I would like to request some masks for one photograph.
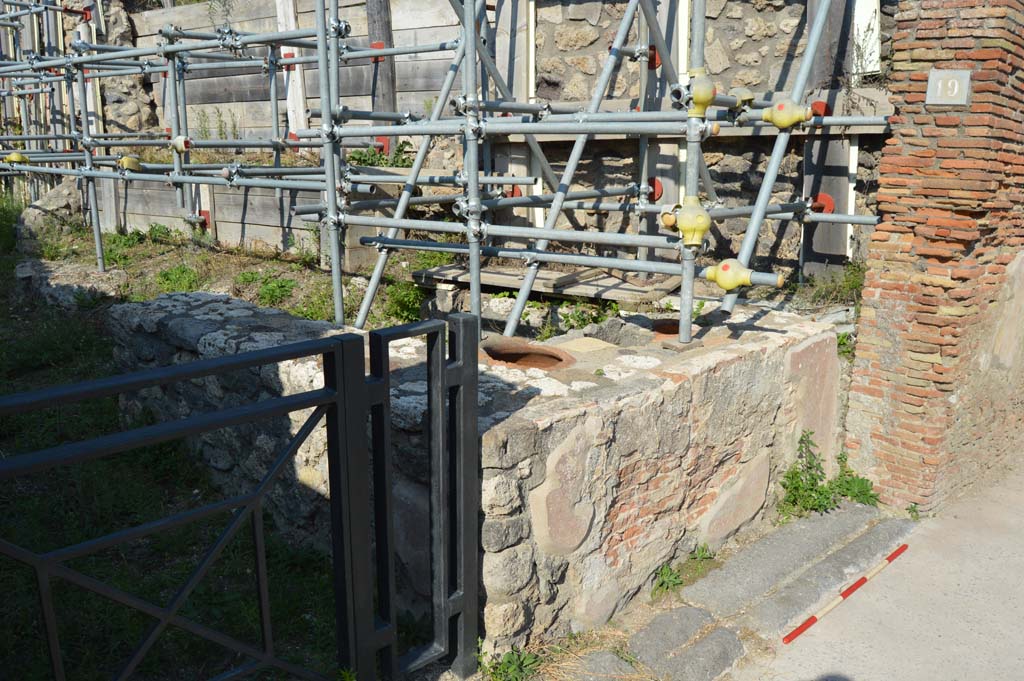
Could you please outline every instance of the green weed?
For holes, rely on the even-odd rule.
[[[585,327],[591,324],[599,324],[619,314],[620,310],[617,302],[602,302],[596,305],[585,303],[578,303],[572,310],[560,315],[562,326],[567,329],[576,329]]]
[[[715,558],[715,554],[709,547],[707,543],[703,543],[694,548],[690,555],[691,559],[702,562],[711,560]]]
[[[501,655],[494,654],[488,660],[484,654],[478,652],[477,657],[479,669],[483,678],[492,681],[526,681],[537,674],[543,660],[535,653],[513,649]]]
[[[184,264],[165,269],[156,274],[156,284],[163,293],[179,292],[190,292],[198,290],[201,285],[200,276],[195,269]]]
[[[260,273],[253,271],[243,271],[234,278],[235,283],[241,285],[250,285],[256,283],[260,278]]]
[[[403,323],[419,321],[421,317],[420,312],[420,307],[425,298],[423,291],[411,281],[400,280],[388,285],[385,290],[386,300],[384,308],[384,313],[398,321]]]
[[[288,278],[282,278],[270,277],[263,280],[258,292],[258,300],[261,306],[273,307],[279,304],[289,297],[290,297],[297,284],[296,280]]]
[[[148,236],[151,241],[168,243],[173,241],[173,234],[170,228],[165,225],[158,223],[151,223],[148,230]]]
[[[716,555],[707,544],[703,543],[694,548],[683,563],[675,567],[667,564],[662,566],[655,575],[655,582],[652,591],[652,600],[668,594],[678,592],[681,588],[692,584],[720,565],[720,561],[716,560]]]
[[[911,520],[915,521],[919,521],[921,517],[919,508],[917,503],[911,503],[905,509],[909,516]]]
[[[707,302],[703,300],[698,300],[694,305],[691,317],[691,319],[695,321],[703,312],[704,308]]]
[[[781,484],[785,492],[778,506],[780,516],[784,521],[794,517],[802,517],[811,512],[825,513],[837,507],[842,499],[846,498],[861,504],[877,505],[878,497],[870,481],[859,476],[849,468],[845,451],[837,457],[840,471],[834,479],[827,480],[821,459],[815,451],[817,445],[812,441],[812,431],[804,431],[799,439],[797,459],[784,475]]]
[[[91,310],[100,306],[105,300],[105,296],[97,292],[85,290],[77,290],[74,294],[75,303],[77,308],[81,310]]]
[[[669,564],[665,564],[657,571],[652,591],[652,598],[658,598],[664,595],[678,591],[684,584],[682,575],[680,571]]]
[[[12,253],[16,247],[16,226],[23,208],[22,203],[10,195],[2,195],[0,199],[0,255]]]
[[[455,259],[453,253],[438,251],[421,251],[414,254],[411,260],[411,265],[414,270],[420,270],[443,266],[453,263]]]
[[[104,257],[107,264],[122,268],[126,267],[132,260],[132,250],[145,242],[146,237],[142,232],[132,231],[125,234],[109,233],[103,235]]]
[[[855,338],[852,333],[846,332],[837,333],[837,350],[840,357],[849,361],[853,361],[855,354]]]
[[[67,259],[72,253],[71,249],[67,246],[60,242],[43,237],[39,239],[40,247],[40,255],[42,259],[52,261]]]
[[[351,165],[377,167],[385,166],[396,167],[411,167],[414,159],[409,153],[413,145],[407,141],[401,141],[395,147],[394,151],[389,155],[373,147],[349,151],[347,155],[347,162]]]
[[[848,465],[848,454],[844,450],[836,457],[839,465],[839,474],[828,483],[837,496],[865,505],[877,506],[879,498],[878,493],[874,491],[872,482],[856,474]]]
[[[559,329],[556,325],[549,320],[544,323],[544,325],[539,328],[536,336],[536,340],[543,342],[558,335]]]

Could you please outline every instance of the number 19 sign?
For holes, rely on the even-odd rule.
[[[934,69],[930,71],[926,96],[926,105],[943,105],[964,106],[969,103],[970,94],[971,70],[950,70]]]

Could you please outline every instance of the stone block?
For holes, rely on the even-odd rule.
[[[792,450],[803,431],[811,431],[819,452],[829,470],[834,472],[836,458],[839,453],[840,426],[839,420],[840,368],[835,333],[829,333],[808,338],[787,351],[783,382],[788,386],[788,399],[792,409],[792,425],[786,437],[785,447]]]
[[[603,424],[599,418],[593,416],[572,430],[563,443],[550,453],[547,463],[547,475],[544,482],[530,493],[530,505],[536,543],[547,555],[567,555],[579,547],[589,533],[594,515],[593,507],[586,502],[585,494],[589,481],[585,474],[588,454],[601,434]]]
[[[497,553],[484,553],[482,573],[484,586],[488,600],[493,599],[497,602],[505,600],[523,590],[532,580],[534,573],[534,553],[532,547],[528,544],[523,544]]]
[[[558,49],[564,51],[574,51],[588,46],[596,42],[600,36],[599,31],[591,26],[565,25],[561,25],[556,28],[554,36],[555,40],[555,44]]]
[[[660,673],[665,673],[671,666],[672,657],[683,648],[706,626],[712,622],[712,617],[707,611],[699,608],[684,606],[658,614],[645,626],[631,636],[628,643],[629,650],[640,662]]]
[[[765,504],[770,473],[770,455],[766,452],[741,466],[738,476],[724,492],[720,493],[702,521],[701,537],[713,550],[717,550],[730,537],[756,516]]]
[[[588,653],[584,655],[579,659],[577,667],[572,670],[573,678],[579,681],[608,681],[612,679],[633,676],[637,674],[636,670],[627,662],[611,652],[602,650]]]
[[[810,566],[801,574],[745,613],[742,620],[765,637],[773,637],[783,633],[790,624],[794,626],[814,612],[817,605],[834,597],[837,592],[874,566],[899,545],[914,527],[914,522],[906,519],[883,520],[848,544]]]
[[[601,16],[603,4],[602,0],[574,0],[568,4],[567,11],[567,15],[570,20],[585,21],[594,27],[599,23]]]
[[[685,648],[672,657],[661,671],[665,678],[675,681],[713,681],[729,669],[745,652],[743,644],[732,630],[720,627],[715,629],[689,647]]]
[[[789,523],[764,539],[746,547],[730,558],[723,567],[710,573],[698,582],[682,590],[682,597],[689,602],[706,607],[717,616],[724,617],[731,616],[754,602],[779,582],[807,567],[836,546],[845,542],[851,535],[859,533],[878,515],[877,509],[868,506],[852,505],[828,514],[809,517]]]

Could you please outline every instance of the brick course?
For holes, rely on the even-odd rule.
[[[897,113],[880,161],[878,202],[882,221],[868,243],[868,270],[862,303],[846,440],[853,461],[872,474],[883,491],[883,500],[901,507],[913,503],[930,510],[970,479],[1000,448],[985,446],[993,432],[1024,432],[1014,398],[993,399],[983,418],[968,418],[960,404],[978,390],[978,359],[1002,309],[997,303],[1007,281],[1007,267],[1024,243],[1024,1],[998,0],[980,6],[973,0],[904,0],[899,6],[893,47],[892,98]],[[931,68],[971,69],[972,95],[969,107],[937,107],[924,105],[928,73]]]

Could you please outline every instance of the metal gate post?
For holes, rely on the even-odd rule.
[[[355,432],[363,433],[362,428],[354,431],[346,405],[360,403],[351,399],[351,377],[355,375],[362,383],[363,371],[363,339],[350,334],[341,335],[331,351],[323,355],[324,387],[335,391],[335,400],[329,407],[326,418],[328,473],[329,478],[333,576],[338,664],[340,669],[352,669],[356,661],[356,631],[348,625],[355,621],[352,564],[352,523],[349,492],[350,479],[349,456],[352,443],[348,434]]]
[[[449,441],[454,482],[454,545],[459,550],[450,604],[459,614],[453,629],[458,651],[450,669],[460,678],[465,679],[477,671],[477,662],[475,657],[479,628],[479,537],[478,516],[480,508],[480,440],[478,430],[478,373],[479,317],[465,314],[452,314],[448,319],[451,330],[450,341],[449,386],[458,386],[451,406]]]

